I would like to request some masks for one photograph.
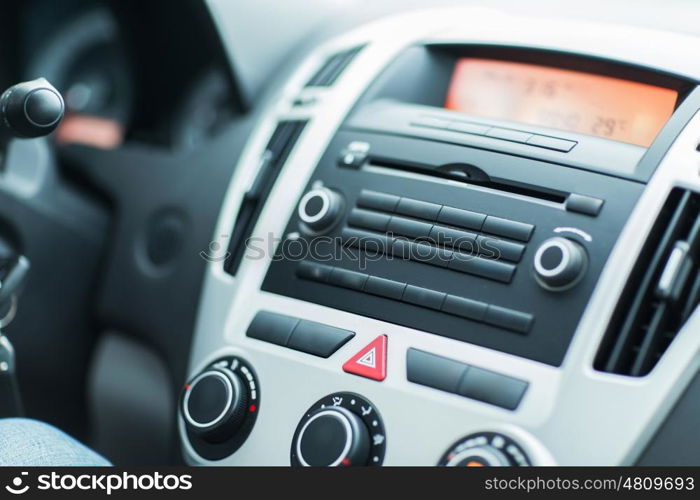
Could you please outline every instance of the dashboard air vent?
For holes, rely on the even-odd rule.
[[[666,202],[635,266],[615,312],[595,362],[596,370],[631,376],[644,376],[652,370],[682,326],[698,304],[700,293],[700,270],[698,264],[700,260],[700,195],[683,189],[674,189]]]
[[[259,214],[269,193],[274,185],[280,171],[306,124],[303,120],[281,121],[274,132],[261,159],[259,170],[254,181],[242,200],[231,236],[225,268],[227,272],[235,275],[245,252],[245,245],[253,230]]]
[[[327,87],[333,85],[337,79],[354,58],[360,51],[363,47],[359,46],[336,54],[329,58],[309,81],[305,87]]]

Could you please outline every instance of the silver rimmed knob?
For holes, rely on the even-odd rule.
[[[585,249],[579,244],[567,238],[561,237],[552,237],[543,242],[536,251],[533,264],[535,275],[540,285],[549,290],[558,291],[570,288],[577,284],[583,275],[587,265],[587,257]]]
[[[338,220],[343,208],[343,200],[340,194],[328,188],[323,187],[315,188],[308,192],[301,198],[298,208],[298,215],[303,224],[314,231],[319,232],[325,231],[333,227]]]
[[[370,444],[370,437],[366,426],[358,415],[342,407],[333,407],[318,410],[310,415],[299,431],[295,443],[297,459],[302,466],[344,466],[367,465],[369,456]]]
[[[188,428],[205,440],[213,443],[222,442],[230,438],[241,425],[247,406],[248,396],[245,386],[236,374],[225,368],[207,370],[194,378],[186,387],[182,405],[183,417]]]

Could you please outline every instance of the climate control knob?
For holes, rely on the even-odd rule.
[[[207,370],[196,377],[188,384],[183,400],[183,414],[187,427],[194,433],[200,436],[206,441],[212,443],[223,442],[232,436],[240,426],[245,415],[248,405],[248,393],[244,384],[236,374],[227,368],[222,367]]]
[[[292,440],[290,459],[293,466],[377,466],[382,464],[386,448],[386,438],[384,426],[381,418],[373,404],[363,397],[355,393],[339,392],[324,397],[308,409],[298,425]]]
[[[333,407],[316,411],[309,417],[301,428],[296,439],[296,455],[301,465],[306,466],[335,466],[366,465],[369,457],[370,437],[367,428],[359,416],[341,407]]]
[[[556,291],[564,290],[576,285],[585,272],[587,264],[587,255],[585,249],[578,243],[563,237],[553,237],[546,240],[540,245],[535,254],[533,263],[535,276],[540,285],[549,290]]]
[[[343,206],[343,199],[341,195],[335,191],[324,187],[317,187],[308,192],[301,198],[298,208],[298,215],[303,224],[315,232],[323,232],[332,228],[338,220],[342,212]]]
[[[526,454],[516,442],[503,434],[490,432],[468,435],[456,443],[444,454],[440,461],[439,465],[453,467],[529,466],[530,462]]]

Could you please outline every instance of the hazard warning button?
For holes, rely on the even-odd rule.
[[[346,362],[343,366],[343,371],[382,382],[386,377],[387,335],[380,335]]]

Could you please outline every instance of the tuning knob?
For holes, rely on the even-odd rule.
[[[298,208],[298,215],[304,225],[316,232],[323,232],[333,227],[338,220],[343,208],[343,199],[340,194],[333,190],[323,187],[319,187],[313,189],[305,194],[300,200]]]
[[[302,466],[348,466],[367,465],[369,457],[371,444],[369,433],[366,426],[360,417],[354,413],[342,407],[331,407],[312,412],[297,434],[295,443],[297,459]]]
[[[246,386],[237,374],[227,368],[212,368],[195,377],[185,388],[182,411],[188,429],[209,443],[217,443],[225,441],[232,437],[240,427],[246,414],[249,396]]]
[[[569,239],[561,237],[552,237],[543,242],[536,251],[533,264],[536,278],[540,285],[549,290],[556,291],[568,289],[578,283],[585,271],[587,264],[587,256],[583,246]]]
[[[7,89],[0,97],[0,113],[2,117],[1,121],[7,135],[25,138],[32,138],[47,135],[57,127],[64,114],[64,102],[60,93],[43,77],[35,80],[19,83]]]

